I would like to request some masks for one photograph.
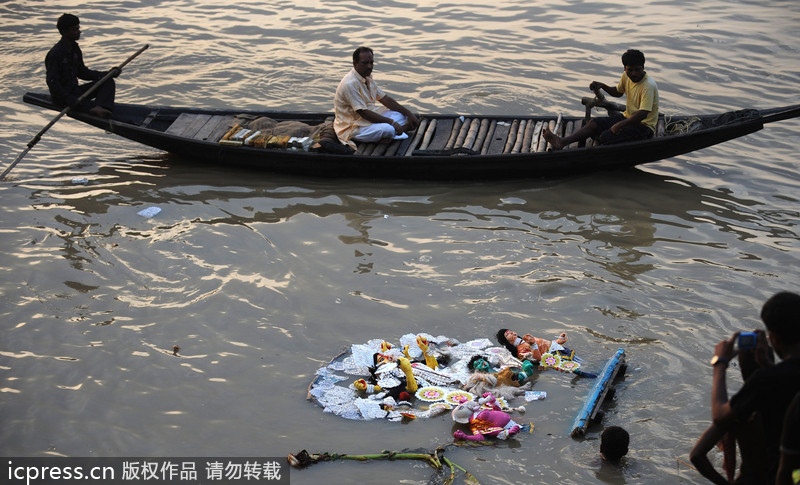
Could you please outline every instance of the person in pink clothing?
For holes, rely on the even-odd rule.
[[[498,404],[496,399],[489,391],[476,401],[467,401],[457,406],[452,412],[452,417],[455,422],[469,425],[471,434],[469,434],[460,429],[456,430],[453,434],[456,439],[472,441],[483,441],[489,437],[493,437],[504,440],[522,431],[522,426],[515,422],[508,413],[504,412]],[[483,408],[484,404],[490,408]]]

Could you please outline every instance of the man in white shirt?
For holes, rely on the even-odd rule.
[[[354,149],[356,148],[355,141],[370,142],[388,141],[407,132],[415,130],[419,124],[417,117],[387,94],[377,85],[371,76],[374,64],[374,55],[372,49],[365,47],[358,47],[353,54],[353,67],[343,78],[337,88],[334,101],[334,111],[335,115],[334,128],[340,141]]]

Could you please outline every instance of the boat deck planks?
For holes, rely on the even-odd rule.
[[[429,145],[428,144],[427,150],[443,150],[450,136],[454,122],[454,118],[447,118],[445,119],[438,119],[436,123],[436,130]]]
[[[182,137],[191,138],[206,124],[211,117],[211,115],[205,114],[192,114],[182,113],[170,126],[166,131],[169,134]]]
[[[489,142],[488,148],[486,153],[490,155],[494,155],[502,153],[505,146],[507,137],[512,124],[504,122],[498,122],[496,125],[495,130],[491,139]]]
[[[188,113],[181,113],[165,132],[170,135],[214,142],[218,142],[223,135],[234,125],[235,117],[227,115],[215,115]]]
[[[219,115],[213,115],[201,129],[195,134],[193,138],[199,140],[204,140],[218,142],[221,137],[234,125],[234,118],[229,116]]]
[[[541,121],[533,121],[522,119],[511,119],[507,121],[501,121],[477,118],[423,118],[418,129],[403,140],[396,140],[390,143],[360,143],[356,152],[360,155],[369,156],[412,156],[413,152],[437,151],[461,148],[482,154],[523,153],[546,151],[549,147],[541,135],[543,127],[547,127],[561,136],[566,136],[582,127],[582,120],[578,119],[564,122],[560,114],[556,119]],[[235,124],[237,117],[229,115],[213,115],[193,113],[181,113],[165,132],[169,134],[199,140],[217,142]],[[665,137],[665,122],[661,116],[655,137]],[[575,142],[564,148],[569,149],[579,148],[579,144]]]

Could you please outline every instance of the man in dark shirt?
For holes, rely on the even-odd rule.
[[[718,343],[711,363],[713,367],[712,396],[712,416],[714,425],[723,433],[728,431],[737,423],[745,422],[756,413],[761,417],[765,443],[765,472],[770,483],[774,483],[778,467],[779,453],[784,417],[791,401],[800,390],[800,295],[788,292],[781,292],[771,297],[762,307],[761,316],[767,330],[766,335],[774,351],[781,359],[781,363],[756,370],[744,383],[741,389],[728,400],[725,373],[728,363],[737,353],[735,345],[740,332],[735,333],[731,338]]]
[[[95,116],[110,117],[114,106],[115,84],[113,79],[108,79],[100,85],[89,97],[78,104],[78,99],[98,81],[111,71],[104,72],[92,70],[86,67],[83,60],[82,52],[77,42],[80,38],[81,31],[78,17],[71,14],[64,14],[57,20],[57,27],[61,35],[61,40],[52,47],[45,58],[46,74],[46,79],[49,90],[55,104],[63,107],[68,106],[73,109],[87,111]],[[78,78],[93,82],[79,85]],[[120,69],[113,68],[114,73],[113,77],[117,77],[120,73]]]

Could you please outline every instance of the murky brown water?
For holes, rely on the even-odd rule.
[[[709,422],[710,371],[706,363],[714,344],[737,329],[757,327],[760,304],[775,291],[799,288],[798,121],[783,122],[740,140],[631,171],[562,180],[461,184],[308,180],[193,165],[65,119],[54,126],[1,185],[0,303],[0,456],[282,456],[299,450],[362,453],[420,447],[430,449],[453,439],[450,416],[406,424],[344,421],[305,400],[306,389],[317,368],[350,344],[422,331],[466,341],[509,327],[550,335],[564,329],[586,360],[598,366],[619,347],[625,347],[630,368],[604,423],[623,425],[632,433],[632,450],[624,470],[603,469],[596,459],[599,427],[579,442],[568,437],[571,424],[591,384],[553,373],[537,379],[549,398],[529,404],[525,419],[536,422],[535,433],[494,447],[455,449],[447,454],[485,483],[702,483],[684,463],[696,438]],[[355,46],[366,43],[376,49],[376,79],[396,98],[421,111],[473,114],[579,112],[590,80],[617,81],[620,53],[631,46],[645,51],[648,71],[659,83],[665,113],[708,112],[795,104],[800,80],[800,7],[795,1],[678,2],[645,1],[610,4],[562,2],[243,2],[224,4],[201,1],[0,4],[3,37],[0,158],[4,167],[54,115],[21,103],[23,92],[45,90],[43,56],[58,37],[54,20],[65,10],[81,15],[84,53],[90,67],[112,67],[148,42],[152,47],[130,64],[118,81],[121,102],[326,111]],[[424,483],[432,472],[425,464],[343,462],[292,472],[292,483]],[[148,220],[136,213],[152,205],[163,210]],[[182,347],[180,359],[167,352],[176,343]],[[73,177],[88,177],[88,185],[72,184]]]

